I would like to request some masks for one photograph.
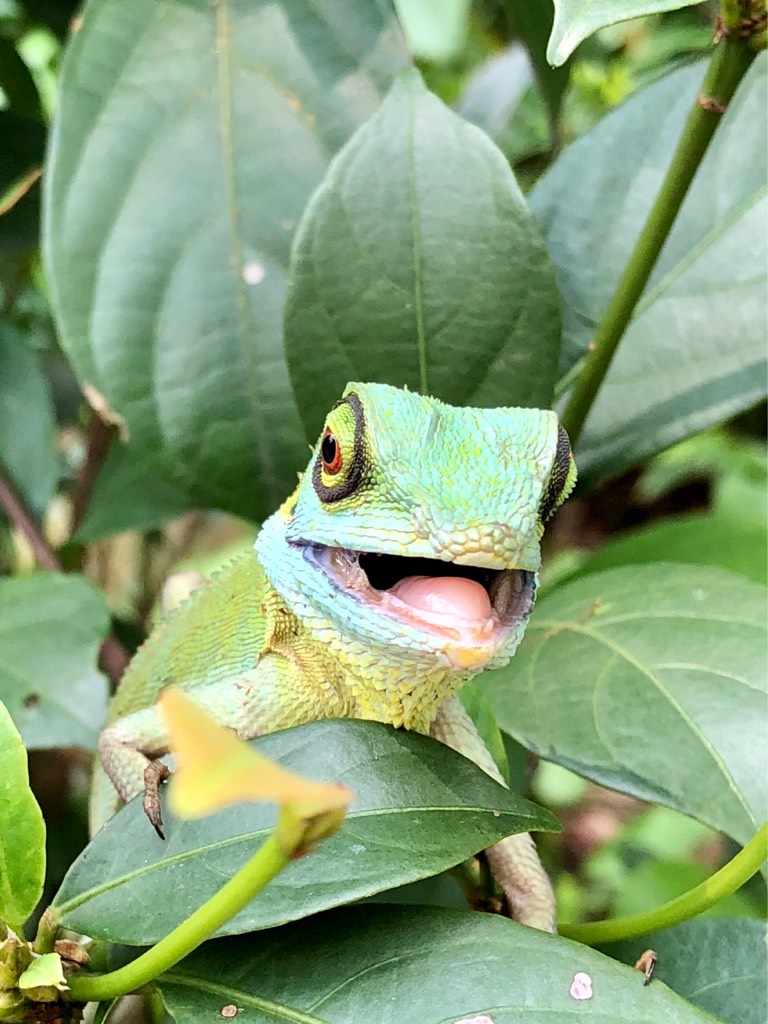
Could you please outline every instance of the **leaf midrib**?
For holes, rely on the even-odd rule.
[[[78,895],[62,903],[53,902],[52,906],[60,919],[77,908],[111,890],[119,888],[140,878],[202,856],[244,843],[252,844],[255,840],[268,836],[275,828],[270,826],[193,848],[122,874],[118,877],[83,891]],[[421,805],[395,808],[375,808],[351,813],[345,818],[345,823],[377,817],[384,817],[394,814],[417,814],[452,812],[460,812],[492,816],[496,822],[509,815],[525,820],[526,815],[516,811],[484,806],[446,805],[438,806]],[[534,814],[526,816],[535,823]],[[535,826],[524,827],[521,832]]]

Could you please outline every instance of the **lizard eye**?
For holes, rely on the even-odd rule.
[[[539,508],[539,518],[542,524],[547,522],[556,509],[566,500],[576,481],[576,469],[568,436],[564,428],[560,426],[558,430],[557,446],[549,479],[543,493]]]
[[[321,456],[324,470],[330,475],[335,475],[342,469],[343,459],[341,449],[334,435],[330,430],[326,430],[321,441]]]

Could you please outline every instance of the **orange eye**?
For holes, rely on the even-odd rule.
[[[330,475],[335,475],[341,470],[343,461],[340,447],[334,435],[327,429],[322,438],[320,450],[324,470]]]

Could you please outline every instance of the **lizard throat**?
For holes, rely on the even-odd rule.
[[[461,662],[485,662],[494,656],[511,634],[521,632],[531,611],[535,592],[535,573],[524,570],[507,569],[497,570],[424,558],[360,552],[321,545],[304,546],[304,557],[325,575],[336,590],[344,592],[385,616],[413,627],[434,640],[439,648],[455,650]]]

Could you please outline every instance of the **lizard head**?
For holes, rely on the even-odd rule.
[[[452,407],[440,401],[386,385],[351,383],[329,414],[305,475],[284,509],[286,541],[322,579],[323,602],[332,594],[339,614],[378,620],[389,644],[404,636],[408,643],[439,655],[450,668],[472,671],[509,658],[518,644],[533,603],[544,523],[572,489],[576,474],[568,439],[552,411],[510,408],[482,409]]]

